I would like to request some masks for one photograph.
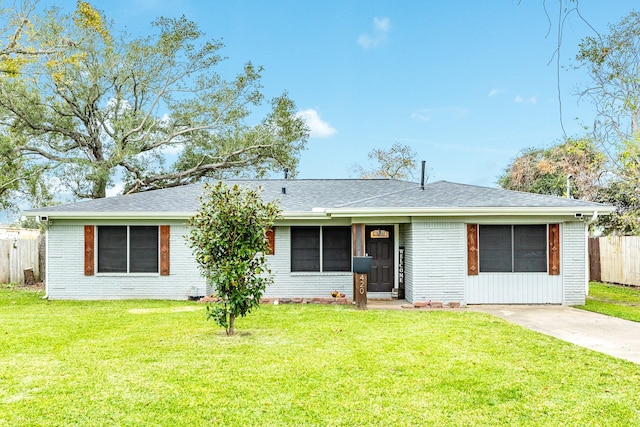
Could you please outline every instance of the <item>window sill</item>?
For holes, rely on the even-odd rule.
[[[479,275],[504,274],[514,274],[519,275],[523,274],[534,275],[547,275],[550,273],[546,272],[479,272]]]
[[[95,276],[98,277],[158,277],[161,275],[158,273],[96,273]]]
[[[290,272],[291,276],[350,276],[354,273],[350,272]]]

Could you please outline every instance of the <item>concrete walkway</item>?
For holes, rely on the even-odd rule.
[[[564,306],[538,305],[527,306],[523,305],[471,305],[467,309],[487,313],[502,318],[508,321],[571,343],[636,363],[640,365],[640,322],[634,322]]]

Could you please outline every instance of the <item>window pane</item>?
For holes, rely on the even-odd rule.
[[[308,271],[320,271],[320,227],[291,227],[291,271],[297,272]]]
[[[514,272],[547,272],[547,229],[546,225],[514,225]]]
[[[127,226],[98,226],[98,273],[127,272]]]
[[[158,247],[158,226],[130,226],[130,242],[129,247],[130,255],[130,263],[129,270],[131,273],[150,272],[157,273],[159,263],[158,258],[159,254]]]
[[[511,225],[479,225],[479,272],[512,272],[512,250]]]
[[[322,227],[323,243],[323,271],[351,271],[351,227]]]

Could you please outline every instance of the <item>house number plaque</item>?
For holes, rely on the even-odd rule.
[[[361,310],[367,310],[367,274],[358,273],[355,274],[356,278],[356,296],[355,294],[356,309]]]

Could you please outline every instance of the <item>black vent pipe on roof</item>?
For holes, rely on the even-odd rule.
[[[281,194],[286,194],[286,187],[282,187],[281,192],[283,193]]]
[[[421,177],[421,190],[424,190],[425,186],[425,173],[426,161],[424,160],[422,160]]]
[[[290,168],[284,168],[284,179],[286,180],[288,179],[289,169]]]

